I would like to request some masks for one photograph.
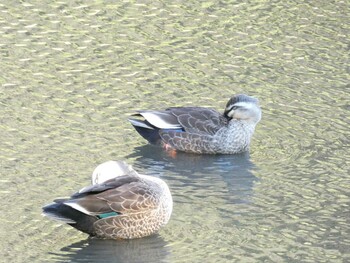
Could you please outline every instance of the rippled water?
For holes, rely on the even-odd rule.
[[[4,262],[283,262],[345,262],[350,260],[350,192],[349,129],[350,119],[349,32],[349,4],[345,1],[276,1],[223,1],[219,2],[161,1],[114,2],[110,1],[24,1],[0,3],[0,158],[1,176],[0,255]],[[125,159],[141,172],[163,178],[170,186],[175,203],[171,222],[157,235],[139,240],[115,241],[91,239],[69,227],[41,217],[41,206],[60,196],[66,196],[89,183],[92,170],[101,162],[118,159]],[[181,153],[174,157],[155,147],[147,146],[125,119],[136,109],[160,109],[170,106],[193,105],[208,106],[222,110],[231,95],[242,92],[259,97],[263,110],[263,118],[257,127],[249,154],[230,156],[201,156]]]

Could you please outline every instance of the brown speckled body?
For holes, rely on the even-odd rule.
[[[230,154],[242,152],[249,150],[250,142],[255,129],[255,123],[238,120],[231,120],[227,126],[220,129],[214,137],[213,143],[215,146],[215,150],[211,153],[219,152],[225,154]]]
[[[213,135],[189,134],[181,132],[181,133],[174,134],[173,138],[168,139],[165,134],[165,140],[176,149],[181,151],[197,153],[214,154],[220,153],[223,154],[233,154],[243,152],[249,150],[250,141],[255,129],[256,123],[239,120],[231,120],[228,124],[222,127]]]
[[[139,196],[137,200],[130,200],[126,198],[120,203],[121,209],[115,207],[115,211],[119,212],[123,210],[122,215],[100,219],[94,223],[95,235],[102,238],[119,239],[129,239],[145,237],[155,233],[169,221],[172,210],[172,198],[168,186],[160,179],[148,176],[139,175],[144,186],[145,191],[142,196]],[[128,203],[124,207],[123,203]],[[131,188],[130,191],[134,191]]]
[[[130,239],[148,236],[157,232],[169,221],[172,211],[173,203],[170,191],[166,183],[159,178],[139,174],[124,162],[120,161],[109,161],[98,166],[93,173],[92,180],[93,184],[82,189],[66,199],[56,199],[54,202],[43,207],[43,214],[51,218],[68,224],[75,228],[92,236],[111,239]]]

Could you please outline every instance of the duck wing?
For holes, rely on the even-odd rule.
[[[140,181],[130,183],[130,184],[122,186],[118,188],[109,190],[104,192],[97,195],[98,198],[106,201],[113,211],[118,212],[122,214],[127,213],[133,213],[142,211],[155,209],[159,206],[160,202],[161,190],[157,184],[152,182],[145,182],[140,180]]]
[[[83,213],[90,215],[101,216],[99,217],[107,216],[108,213],[117,212],[114,215],[143,210],[156,208],[159,204],[158,195],[160,195],[160,191],[158,192],[158,187],[154,186],[151,191],[149,186],[142,180],[138,177],[134,176],[124,175],[109,180],[101,184],[98,184],[83,188],[69,199],[64,201],[64,204],[69,206]]]
[[[145,121],[133,119],[129,119],[134,126],[139,126],[144,128],[153,129],[155,128],[160,129],[181,129],[181,126],[176,117],[171,112],[166,110],[164,111],[142,110],[144,111],[139,111],[135,114],[132,115],[135,116],[142,116],[145,120]]]
[[[162,140],[167,144],[178,150],[187,152],[204,153],[214,153],[215,151],[213,142],[214,138],[213,135],[217,133],[219,129],[227,125],[228,121],[225,117],[218,112],[212,109],[197,107],[176,107],[167,109],[168,112],[175,116],[178,122],[181,126],[183,130],[177,130],[163,129],[158,132]]]
[[[218,112],[212,109],[199,107],[173,107],[167,109],[163,111],[139,111],[136,115],[142,116],[146,120],[142,122],[146,129],[146,124],[149,129],[151,129],[154,127],[159,129],[172,130],[180,130],[192,133],[195,133],[211,135],[215,134],[220,128],[227,124],[228,120],[224,116]],[[139,123],[136,124],[140,127]]]
[[[206,135],[213,135],[221,128],[226,125],[227,125],[228,121],[224,116],[215,110],[207,108],[199,107],[173,107],[166,110],[171,113],[174,117],[175,116],[178,122],[185,131],[189,133],[203,134]]]

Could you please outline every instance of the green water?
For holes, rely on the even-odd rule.
[[[347,1],[97,1],[0,1],[0,183],[0,253],[2,262],[346,262],[350,260],[350,160],[349,155],[350,129],[349,21],[350,6]],[[125,159],[140,172],[161,177],[168,183],[174,198],[174,211],[169,224],[153,237],[128,241],[89,240],[86,235],[41,216],[41,207],[55,198],[68,195],[88,184],[93,169],[103,161]],[[249,155],[227,156],[203,156],[180,154],[173,158],[157,148],[147,146],[126,120],[137,109],[161,109],[171,106],[209,106],[222,111],[228,99],[235,93],[246,93],[259,98],[264,115],[254,135]]]

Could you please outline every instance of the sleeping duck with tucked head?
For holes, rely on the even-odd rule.
[[[55,220],[65,223],[83,232],[96,237],[112,239],[128,239],[139,238],[151,235],[157,232],[169,221],[172,211],[173,203],[170,191],[166,183],[162,180],[156,177],[139,174],[130,166],[122,161],[109,161],[98,166],[94,171],[92,177],[92,185],[83,188],[68,198],[54,200],[54,202],[43,207],[43,215]]]
[[[199,107],[173,107],[162,111],[148,110],[139,111],[133,115],[140,118],[129,118],[129,120],[139,134],[152,144],[160,144],[165,147],[180,151],[202,154],[233,154],[243,152],[249,150],[251,139],[257,123],[261,120],[261,111],[258,99],[244,94],[239,94],[232,97],[227,103],[223,114],[209,108]]]

